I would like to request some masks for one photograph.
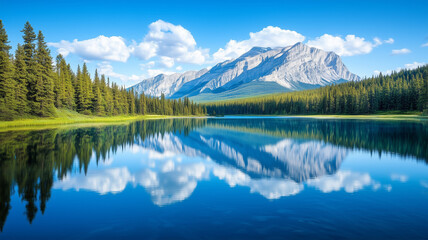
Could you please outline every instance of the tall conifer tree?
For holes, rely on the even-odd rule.
[[[14,88],[15,86],[13,76],[13,66],[10,59],[9,52],[10,48],[11,48],[8,44],[8,37],[3,25],[2,21],[0,19],[0,111],[1,115],[7,117],[15,108]]]
[[[14,73],[15,87],[16,112],[22,115],[25,114],[30,113],[29,102],[28,104],[27,93],[28,95],[27,84],[28,74],[26,65],[24,60],[25,56],[24,49],[19,43],[15,55],[15,59],[14,63],[15,69]]]
[[[55,114],[54,101],[54,83],[53,81],[54,75],[52,67],[52,59],[50,53],[50,51],[47,46],[43,35],[40,30],[37,37],[37,50],[36,54],[37,70],[37,80],[36,93],[37,97],[36,101],[40,102],[39,115],[44,116],[51,116]]]

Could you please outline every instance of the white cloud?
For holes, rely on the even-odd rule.
[[[398,72],[404,69],[412,70],[425,65],[427,63],[421,62],[412,62],[414,63],[405,64],[404,67],[405,68],[399,67],[394,70],[390,70],[382,71],[376,70],[372,73],[374,73],[374,75],[379,75],[380,73],[388,75],[392,73],[393,71]]]
[[[145,42],[141,42],[140,44],[131,46],[131,51],[133,54],[141,59],[147,60],[155,56],[156,56],[156,45],[153,44],[155,43]]]
[[[120,192],[124,190],[128,182],[134,181],[133,177],[130,173],[127,168],[116,168],[112,169],[106,169],[90,171],[86,176],[83,174],[71,177],[69,176],[59,181],[54,184],[54,188],[63,190],[74,189],[78,191],[82,189],[94,191],[100,194],[115,193]]]
[[[249,39],[241,41],[231,40],[226,44],[225,48],[220,48],[217,52],[213,54],[213,60],[216,62],[233,59],[243,54],[251,49],[251,48],[256,46],[261,47],[283,47],[295,44],[295,43],[304,41],[305,40],[304,36],[294,31],[282,29],[278,27],[269,26],[264,28],[260,31],[255,33],[251,32]]]
[[[379,38],[375,37],[373,40],[375,44],[374,45],[374,46],[378,46],[382,44],[383,43]]]
[[[149,68],[153,68],[156,64],[156,62],[154,61],[149,61],[149,62],[141,64],[140,63],[141,70],[145,70]]]
[[[405,64],[405,68],[408,69],[412,70],[422,66],[426,64],[427,63],[421,62],[422,63],[418,62],[412,62],[414,63]]]
[[[340,191],[342,189],[349,193],[352,193],[362,189],[367,186],[374,184],[374,182],[371,178],[369,174],[354,173],[349,171],[338,171],[335,175],[325,176],[316,179],[308,180],[307,182],[308,186],[312,186],[316,188],[325,193],[336,191]]]
[[[161,55],[160,60],[161,66],[168,68],[170,68],[174,66],[174,59],[170,57],[162,56]]]
[[[149,77],[153,77],[158,75],[161,74],[170,75],[175,73],[176,72],[165,70],[167,69],[148,69],[147,72]]]
[[[278,199],[282,197],[289,196],[297,194],[303,190],[303,184],[295,182],[289,179],[270,178],[260,179],[253,179],[249,176],[238,169],[225,167],[220,165],[216,165],[213,170],[213,175],[217,177],[221,180],[225,180],[231,187],[235,187],[236,185],[249,187],[251,193],[257,193],[263,196],[268,199]]]
[[[420,45],[423,47],[428,47],[428,41],[427,43]]]
[[[384,186],[384,187],[386,191],[391,192],[392,188],[393,187],[389,184],[387,185]]]
[[[398,181],[403,182],[403,183],[408,181],[408,176],[400,174],[391,174],[391,180],[396,181]]]
[[[143,74],[144,75],[138,75],[132,74],[134,75],[128,75],[117,73],[114,71],[113,67],[110,63],[106,62],[102,62],[97,65],[97,67],[98,73],[102,75],[103,74],[108,77],[115,78],[121,80],[123,84],[127,85],[135,83],[144,80],[147,76]]]
[[[291,196],[297,194],[303,190],[303,185],[295,182],[291,180],[281,179],[276,179],[266,179],[252,180],[249,185],[251,192],[256,192],[268,199],[278,199],[285,196]]]
[[[384,42],[388,44],[393,44],[394,43],[394,39],[392,38],[390,38],[384,41]]]
[[[58,48],[57,52],[66,57],[70,52],[76,54],[86,60],[109,60],[113,61],[126,62],[130,55],[130,49],[126,46],[125,41],[122,37],[118,36],[107,37],[102,35],[98,36],[98,37],[86,40],[80,41],[76,39],[71,42],[63,40],[58,43],[48,43],[48,45]]]
[[[135,178],[137,183],[146,188],[146,189],[151,196],[153,203],[159,206],[166,205],[181,201],[189,197],[193,192],[197,185],[198,181],[207,178],[209,173],[209,170],[205,164],[201,162],[197,163],[185,163],[173,162],[169,159],[159,170],[155,171],[146,169],[137,174]]]
[[[160,20],[149,24],[149,32],[141,43],[132,47],[133,54],[139,58],[146,60],[156,56],[160,57],[162,63],[169,68],[173,66],[175,62],[198,64],[204,64],[208,55],[208,49],[197,48],[196,42],[192,34],[186,29],[180,25],[176,25]],[[168,58],[168,60],[164,59]]]
[[[332,51],[341,56],[352,56],[356,55],[367,54],[371,52],[373,48],[378,46],[384,43],[393,43],[394,40],[391,38],[385,41],[383,41],[378,38],[374,38],[373,42],[368,41],[364,38],[353,35],[347,35],[344,40],[341,36],[334,36],[327,34],[321,36],[307,42],[307,45],[314,47],[319,48],[326,51]]]
[[[402,48],[404,49],[396,49],[392,50],[391,54],[396,55],[407,54],[411,52],[412,51],[406,48]]]
[[[171,160],[170,160],[166,162],[162,165],[161,170],[161,172],[170,172],[174,170],[175,169],[175,165],[173,161]]]

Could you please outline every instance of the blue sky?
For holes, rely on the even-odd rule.
[[[86,61],[91,73],[97,69],[121,85],[129,86],[158,73],[182,72],[188,70],[197,70],[240,55],[254,46],[285,46],[300,41],[312,46],[338,53],[350,71],[361,76],[370,76],[377,71],[385,72],[402,68],[410,68],[428,62],[428,19],[426,12],[428,1],[268,1],[80,1],[20,1],[0,0],[1,11],[0,15],[14,50],[18,42],[22,44],[22,35],[20,31],[28,19],[36,31],[42,30],[54,56],[60,52],[66,55],[66,59],[74,67]]]

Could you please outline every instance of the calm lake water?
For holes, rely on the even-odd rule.
[[[0,132],[0,239],[178,239],[292,239],[297,238],[320,239],[428,239],[428,122],[365,121],[359,120],[322,120],[302,118],[214,118],[210,119],[175,119],[142,121],[124,125],[88,127],[73,127],[34,131]]]

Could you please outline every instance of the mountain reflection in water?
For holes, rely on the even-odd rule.
[[[192,194],[199,182],[215,178],[232,186],[242,186],[268,199],[274,199],[297,194],[306,187],[316,189],[324,193],[342,190],[351,193],[367,187],[378,188],[382,186],[367,173],[339,169],[350,151],[361,150],[379,154],[395,154],[428,163],[428,131],[425,123],[416,123],[283,118],[261,119],[186,119],[149,120],[122,125],[30,131],[0,132],[0,229],[4,225],[11,207],[11,197],[16,192],[25,203],[27,220],[31,223],[39,210],[43,214],[51,194],[51,189],[95,191],[100,194],[119,193],[125,190],[127,186],[141,186],[148,192],[154,204],[162,206],[185,200]],[[130,163],[120,154],[138,155],[138,161]],[[403,177],[396,176],[397,181]]]

